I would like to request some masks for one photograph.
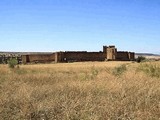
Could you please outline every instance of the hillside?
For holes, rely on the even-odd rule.
[[[148,59],[160,59],[160,55],[158,54],[146,53],[136,53],[135,56],[136,59],[138,56],[142,56],[147,58]]]

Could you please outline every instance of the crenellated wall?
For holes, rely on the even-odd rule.
[[[34,62],[32,63],[41,62],[50,62],[55,61],[55,53],[51,54],[36,54],[26,55],[22,55],[22,63],[29,63],[32,62],[30,63]]]
[[[130,52],[118,51],[117,54],[116,60],[117,58],[117,60],[126,61],[134,60],[135,58],[135,53],[134,52]]]
[[[102,52],[64,52],[63,59],[65,61],[104,61],[105,59],[105,54]]]
[[[118,51],[117,53],[116,60],[124,61],[128,61],[129,59],[129,52]]]
[[[56,52],[55,55],[55,61],[56,63],[60,62],[64,62],[64,52]]]
[[[56,52],[52,54],[36,54],[26,55],[22,55],[22,63],[37,62],[49,62],[53,61],[57,63],[58,62],[71,62],[78,61],[76,62],[83,61],[100,61],[111,60],[115,60],[126,61],[133,60],[135,59],[135,55],[134,52],[131,52],[117,51],[117,47],[116,49],[115,46],[103,46],[103,52],[95,52],[79,51],[72,51],[60,52]]]

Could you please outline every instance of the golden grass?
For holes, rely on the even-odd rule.
[[[139,71],[140,64],[129,62],[86,62],[82,63],[70,63],[48,64],[21,65],[19,69],[9,69],[7,65],[0,65],[0,120],[7,119],[5,120],[11,119],[15,120],[19,119],[38,120],[78,120],[111,120],[117,119],[121,120],[132,119],[141,120],[154,119],[156,120],[160,118],[160,78],[158,77],[150,76],[143,71]],[[114,69],[117,69],[120,65],[125,65],[127,69],[123,73],[116,75],[113,74]],[[155,64],[160,67],[160,62],[144,63],[145,64]]]

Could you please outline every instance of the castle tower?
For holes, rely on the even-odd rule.
[[[108,47],[107,46],[103,46],[103,51],[105,58],[106,60],[107,58],[107,49]]]
[[[108,47],[107,46],[103,46],[103,53],[107,53],[107,49]]]
[[[103,46],[103,53],[105,54],[105,58],[108,60],[116,60],[117,54],[117,48],[114,47],[116,46],[108,46],[110,47],[106,46]]]

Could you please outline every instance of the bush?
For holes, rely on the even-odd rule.
[[[18,63],[18,62],[15,58],[11,58],[8,62],[9,68],[15,68],[15,67]]]
[[[139,63],[143,61],[147,59],[146,58],[142,56],[137,56],[139,57],[135,60]]]

